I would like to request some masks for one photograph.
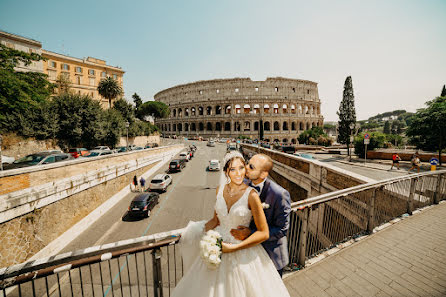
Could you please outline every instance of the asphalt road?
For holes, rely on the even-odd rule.
[[[149,218],[126,220],[122,220],[131,201],[139,193],[131,193],[124,198],[115,206],[70,243],[62,252],[72,251],[89,247],[152,234],[185,227],[190,220],[194,221],[212,218],[216,196],[215,189],[218,184],[220,173],[206,171],[207,166],[210,159],[222,159],[226,150],[226,144],[217,143],[216,147],[207,147],[205,142],[187,142],[196,144],[198,148],[194,156],[181,172],[171,174],[173,182],[168,188],[167,192],[160,194],[159,204],[153,209]],[[156,173],[166,173],[168,163]]]

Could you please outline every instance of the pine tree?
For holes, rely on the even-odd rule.
[[[384,125],[383,132],[385,134],[390,134],[390,122],[388,121],[386,121]]]
[[[444,85],[441,93],[441,97],[445,97],[446,95],[446,85]]]
[[[340,104],[339,111],[336,113],[339,117],[338,126],[338,142],[345,144],[350,144],[350,137],[352,130],[350,127],[351,124],[356,124],[356,113],[354,103],[354,96],[351,76],[348,76],[345,81],[343,94],[343,98]]]

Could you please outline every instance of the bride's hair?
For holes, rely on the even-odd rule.
[[[234,151],[236,152],[232,152],[225,155],[223,162],[224,162],[223,171],[225,174],[232,164],[232,163],[235,159],[239,159],[243,164],[243,165],[247,165],[243,156],[240,152]]]

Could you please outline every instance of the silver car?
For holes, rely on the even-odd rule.
[[[172,185],[172,179],[170,175],[166,174],[157,174],[151,181],[149,185],[149,191],[157,191],[166,192],[167,188],[171,183]]]

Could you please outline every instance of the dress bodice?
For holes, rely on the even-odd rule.
[[[249,187],[245,190],[244,194],[233,204],[229,211],[228,211],[226,202],[223,196],[223,192],[224,186],[221,186],[218,193],[215,206],[215,210],[219,219],[220,225],[214,229],[222,235],[223,241],[231,243],[239,243],[240,241],[235,239],[230,232],[231,229],[235,229],[239,226],[244,226],[249,227],[252,217],[251,211],[248,206],[248,198],[250,191],[254,188]]]

